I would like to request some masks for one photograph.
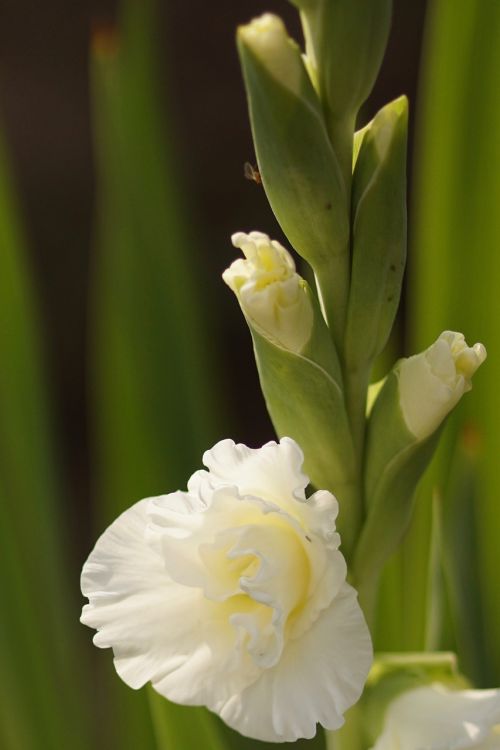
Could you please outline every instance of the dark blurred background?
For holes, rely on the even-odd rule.
[[[85,507],[91,490],[91,450],[87,420],[87,335],[89,276],[92,266],[96,183],[89,87],[89,50],[91,35],[100,27],[114,24],[118,4],[109,0],[82,2],[63,0],[2,0],[0,30],[0,108],[28,234],[29,246],[40,300],[51,385],[56,404],[56,418],[72,488],[81,509],[80,521],[87,526]],[[281,233],[268,206],[262,188],[244,179],[243,164],[254,159],[245,98],[234,42],[235,26],[268,9],[283,16],[291,33],[300,39],[297,11],[284,0],[222,0],[218,2],[172,0],[162,4],[158,27],[160,41],[163,102],[177,162],[179,191],[187,196],[201,273],[204,305],[212,311],[213,345],[218,350],[228,428],[234,438],[255,446],[274,436],[259,389],[249,336],[234,298],[221,281],[220,274],[234,257],[229,237],[233,231],[259,229],[280,239]],[[362,115],[367,121],[382,104],[405,92],[410,98],[412,115],[417,107],[416,90],[425,6],[424,0],[395,0],[391,37],[380,76]],[[410,127],[410,175],[413,131]]]

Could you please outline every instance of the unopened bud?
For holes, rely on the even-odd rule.
[[[258,328],[263,335],[289,350],[297,353],[301,351],[311,335],[313,323],[313,309],[303,279],[297,274],[292,256],[281,244],[262,233],[254,231],[248,234],[240,232],[232,236],[233,245],[243,251],[245,258],[236,260],[223,274],[224,281],[235,292],[244,313],[252,324]]]

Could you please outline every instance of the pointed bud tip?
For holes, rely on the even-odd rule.
[[[237,31],[237,37],[239,41],[252,48],[265,48],[271,46],[275,41],[277,36],[286,35],[286,30],[283,22],[281,18],[271,13],[264,13],[263,15],[253,18],[249,23],[238,26]]]
[[[391,103],[393,107],[395,112],[400,116],[405,115],[407,116],[409,107],[409,101],[407,96],[403,94],[395,99]]]
[[[382,123],[388,121],[395,121],[402,124],[404,126],[406,126],[408,120],[409,102],[406,95],[401,95],[401,96],[384,105],[375,116],[372,122],[374,124]]]
[[[262,73],[272,78],[275,84],[292,92],[296,95],[300,94],[305,71],[300,50],[298,46],[289,36],[281,17],[268,13],[254,19],[248,24],[240,26],[237,31],[237,43],[244,69],[255,71],[255,62],[260,68],[256,79],[261,80]]]

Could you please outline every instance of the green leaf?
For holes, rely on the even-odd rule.
[[[306,45],[306,64],[319,95],[325,115],[331,141],[342,169],[345,184],[348,189],[350,184],[353,130],[359,109],[370,93],[379,71],[389,34],[392,0],[291,0],[301,11],[301,18]]]
[[[327,750],[363,750],[366,746],[364,739],[364,721],[359,702],[347,711],[345,715],[345,722],[337,731],[325,731]]]
[[[177,706],[167,701],[152,689],[148,687],[148,694],[157,743],[158,747],[167,750],[179,748],[190,748],[201,747],[205,750],[224,750],[228,747],[218,726],[218,719],[203,708],[193,707]]]
[[[93,379],[97,401],[96,416],[102,468],[102,518],[108,522],[142,495],[184,485],[216,431],[216,396],[211,385],[216,379],[206,343],[208,336],[206,314],[201,305],[201,281],[197,273],[198,264],[179,190],[179,179],[168,140],[155,75],[156,58],[150,41],[155,39],[155,4],[150,0],[144,3],[128,2],[124,7],[120,31],[95,38],[93,68],[94,114],[99,177],[98,192],[98,257],[94,272],[93,329],[97,363]]]
[[[385,50],[390,29],[392,0],[291,0],[300,9],[306,43],[306,51],[321,98],[326,110],[333,116],[339,119],[355,115],[370,93],[377,77]]]
[[[373,362],[386,345],[393,325],[399,302],[406,257],[406,172],[407,100],[402,97],[382,108],[365,130],[354,171],[353,182],[353,248],[351,282],[346,332],[345,355],[348,368],[370,370]]]
[[[184,487],[218,432],[214,368],[207,352],[208,320],[201,303],[201,284],[197,276],[198,260],[189,231],[187,213],[180,197],[180,184],[157,84],[156,3],[126,1],[118,30],[102,30],[95,35],[93,49],[92,84],[98,179],[98,207],[97,258],[93,274],[92,333],[93,368],[91,374],[98,467],[98,527],[101,531],[113,518],[140,498]],[[115,723],[108,745],[124,749],[160,747],[165,730],[174,741],[165,747],[182,747],[187,712],[165,701],[153,705],[158,742],[154,738],[147,691],[134,692],[122,685],[111,666],[111,653],[100,655],[108,666],[106,689],[112,703],[109,709]],[[192,710],[193,727],[199,721],[207,728],[214,719],[202,708]]]
[[[498,418],[500,411],[500,355],[498,327],[498,289],[500,285],[500,257],[497,251],[500,238],[500,153],[493,135],[500,130],[500,104],[497,81],[500,64],[500,7],[498,3],[475,0],[465,3],[442,0],[429,4],[423,55],[424,62],[417,129],[420,134],[417,145],[413,219],[415,233],[411,258],[409,323],[411,339],[418,348],[446,327],[463,330],[467,338],[484,341],[489,351],[489,357],[475,383],[473,392],[461,407],[455,430],[466,420],[476,425],[484,447],[477,469],[480,492],[476,508],[479,579],[478,584],[484,615],[484,630],[475,625],[475,638],[485,643],[493,674],[484,674],[479,684],[485,687],[498,685],[500,678],[500,595],[496,574],[500,531],[498,454],[500,449]],[[418,588],[427,571],[422,556],[429,533],[428,497],[424,497],[418,526],[409,536],[403,553],[407,584]],[[423,603],[419,596],[408,602],[408,618],[415,621]],[[434,480],[442,487],[446,480],[447,462],[436,465]]]
[[[411,520],[415,490],[434,453],[440,434],[440,428],[426,440],[418,441],[409,431],[405,424],[399,403],[399,379],[397,365],[388,376],[373,406],[368,423],[365,474],[365,493],[367,514],[356,549],[353,570],[354,580],[364,587],[370,589],[385,564],[400,542]]]
[[[278,435],[292,437],[304,449],[305,459],[304,468],[315,488],[329,490],[335,494],[341,506],[338,520],[344,552],[348,556],[353,544],[359,523],[360,506],[356,493],[356,475],[352,440],[346,414],[339,366],[334,348],[328,338],[326,327],[318,308],[314,317],[313,335],[304,349],[299,354],[288,351],[267,339],[249,323],[254,344],[254,349],[262,388],[268,410]]]
[[[442,545],[443,564],[455,639],[461,658],[462,669],[476,684],[485,680],[494,681],[494,674],[489,657],[489,649],[483,638],[476,637],[484,631],[484,612],[478,585],[479,573],[478,564],[480,543],[477,526],[477,511],[481,503],[478,471],[482,450],[482,441],[474,425],[467,425],[459,436],[452,458],[441,508]]]
[[[7,750],[50,750],[56,747],[88,748],[91,744],[85,670],[77,627],[79,606],[68,582],[77,574],[70,567],[67,520],[62,514],[64,492],[51,415],[39,313],[27,257],[26,247],[3,140],[0,140],[0,356],[2,364],[0,370],[0,581],[2,595],[2,615],[0,619],[0,668],[3,683],[0,714],[0,745]]]

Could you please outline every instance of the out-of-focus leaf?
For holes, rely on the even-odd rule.
[[[2,677],[0,692],[0,746],[6,750],[49,750],[57,747],[88,748],[85,684],[85,670],[79,658],[77,631],[78,607],[75,594],[70,594],[67,531],[61,512],[63,495],[52,426],[38,315],[19,215],[11,185],[4,143],[0,142],[0,538],[0,581],[2,614],[0,618],[0,670]]]
[[[228,733],[230,740],[230,746],[231,750],[276,750],[277,747],[285,749],[288,748],[291,750],[325,750],[325,733],[321,726],[318,726],[318,730],[314,738],[309,740],[301,739],[291,742],[280,743],[262,742],[244,737],[231,730]]]
[[[166,134],[159,93],[154,74],[155,4],[152,0],[140,3],[132,1],[125,3],[120,31],[98,33],[94,40],[93,91],[99,182],[98,190],[99,232],[92,322],[97,360],[92,376],[96,391],[98,436],[101,449],[102,519],[108,521],[142,495],[183,486],[216,433],[216,385],[206,343],[211,331],[207,326],[196,256],[187,223],[187,215],[179,194],[179,182]]]
[[[500,679],[500,590],[498,584],[498,540],[500,536],[500,474],[498,470],[500,395],[500,355],[498,291],[500,284],[500,210],[500,148],[496,134],[500,128],[500,99],[498,95],[498,71],[500,67],[500,4],[491,0],[471,0],[467,3],[439,0],[429,4],[423,58],[424,62],[418,122],[420,137],[417,145],[413,251],[410,255],[410,336],[413,348],[417,349],[445,329],[462,330],[467,338],[484,342],[489,352],[489,359],[474,384],[474,390],[461,407],[452,431],[458,429],[464,419],[477,425],[485,448],[478,462],[476,513],[479,578],[477,586],[484,610],[484,629],[477,623],[475,637],[485,642],[492,671],[482,673],[479,683],[496,685]],[[431,483],[444,484],[450,448],[444,446],[420,495],[417,516],[400,557],[405,577],[405,588],[411,592],[405,613],[409,622],[421,622],[421,612],[425,612]],[[420,648],[422,635],[415,634],[409,647]],[[483,668],[477,663],[473,673]]]
[[[168,702],[151,688],[148,688],[150,705],[157,743],[158,747],[167,750],[178,748],[194,748],[199,747],[205,750],[225,750],[228,746],[223,737],[223,732],[214,716],[207,711],[193,709],[192,707],[181,707]]]
[[[99,530],[139,498],[182,488],[201,461],[202,452],[211,445],[217,430],[215,402],[217,381],[207,355],[209,332],[197,277],[197,260],[182,204],[171,144],[166,133],[156,78],[156,2],[124,2],[119,29],[97,31],[94,38],[92,80],[98,179],[98,235],[92,313],[92,373],[98,465]],[[167,748],[186,747],[182,740],[186,715],[164,701],[165,715],[160,722],[161,706],[154,704],[155,727],[164,726],[155,741],[146,690],[136,693],[123,686],[109,667],[108,692],[113,703],[110,710],[118,735],[110,744],[125,749],[161,747],[164,728],[168,726],[169,738],[178,737]],[[208,727],[213,718],[203,709],[190,709],[193,726],[200,721]]]
[[[443,566],[453,628],[453,636],[461,656],[461,665],[464,673],[476,682],[481,682],[485,676],[493,679],[489,664],[488,645],[483,638],[477,636],[483,632],[483,605],[478,584],[478,557],[480,541],[477,534],[477,523],[476,514],[481,502],[478,485],[478,462],[482,451],[481,441],[474,426],[468,425],[460,434],[454,452],[442,505],[441,517]]]
[[[441,511],[442,505],[442,499],[436,491],[432,500],[432,525],[428,566],[428,587],[426,629],[425,634],[425,647],[428,652],[445,650],[443,644],[448,644],[450,652],[456,653],[456,646],[450,621],[448,593],[446,589],[443,562],[443,536]]]
[[[364,747],[363,736],[363,725],[360,714],[359,702],[350,708],[345,717],[345,723],[338,731],[325,731],[326,746],[326,750],[360,750]]]

